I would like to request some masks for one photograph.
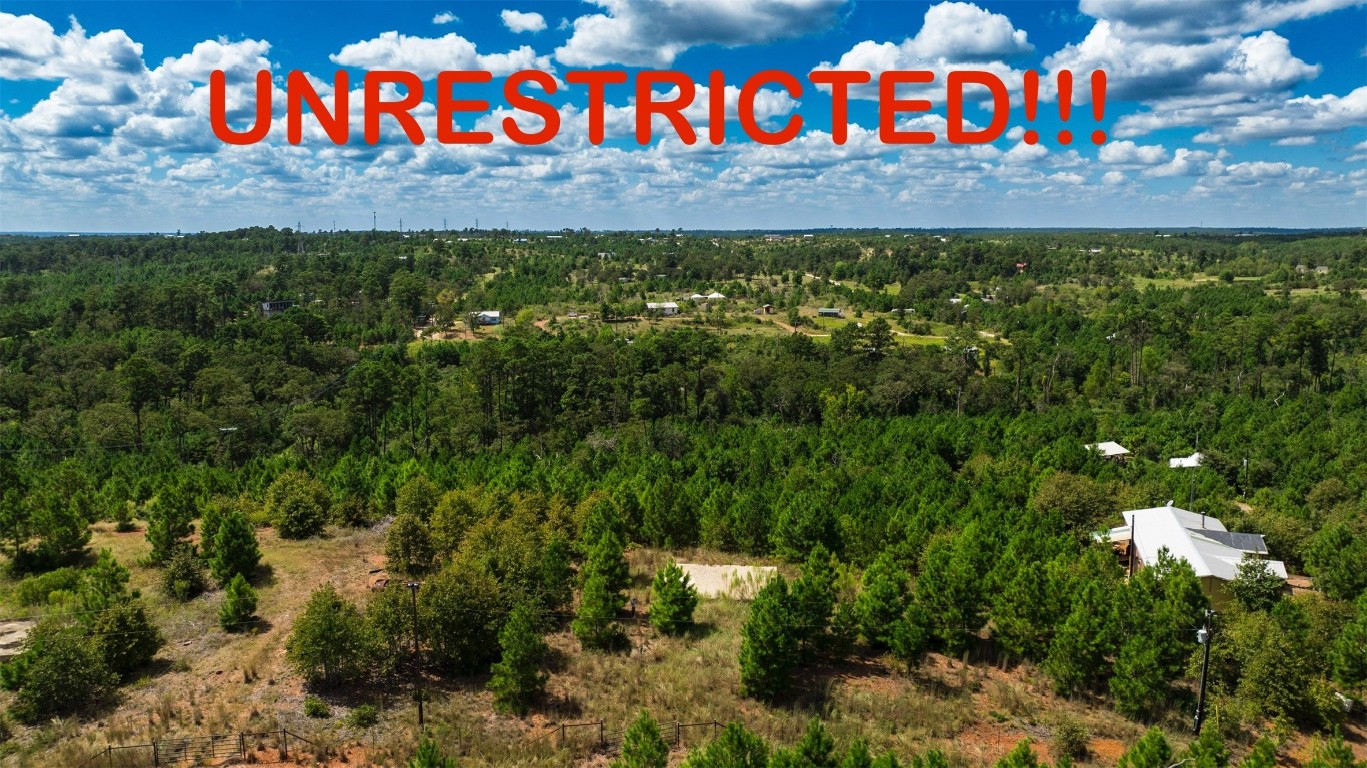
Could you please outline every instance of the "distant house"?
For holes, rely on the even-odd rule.
[[[1201,583],[1203,591],[1217,607],[1230,599],[1226,584],[1235,578],[1239,564],[1246,557],[1264,559],[1269,570],[1284,581],[1288,577],[1283,561],[1265,559],[1269,552],[1265,540],[1258,534],[1231,532],[1216,518],[1175,507],[1170,502],[1162,507],[1125,511],[1121,513],[1125,524],[1096,535],[1097,539],[1111,542],[1128,573],[1156,564],[1162,550],[1189,563]]]
[[[475,322],[479,325],[497,325],[501,324],[501,312],[498,310],[475,311],[474,316]]]
[[[766,234],[763,238],[767,241],[781,241],[786,239],[784,235],[780,234]]]
[[[765,304],[760,308],[764,314],[768,314],[770,315],[775,314],[776,310],[773,304]]]
[[[723,294],[719,292],[714,291],[705,297],[709,300],[725,300],[727,297]]]
[[[695,293],[688,297],[686,299],[695,302],[706,301],[707,297],[699,293]]]
[[[295,306],[295,302],[288,300],[273,300],[261,302],[261,308],[262,314],[266,317],[271,317],[283,312],[291,307]]]
[[[1323,275],[1330,273],[1330,268],[1326,266],[1317,266],[1314,270],[1316,274]]]
[[[1201,466],[1205,457],[1200,452],[1195,452],[1189,456],[1169,458],[1169,468],[1195,468]]]
[[[1129,451],[1118,443],[1111,441],[1106,441],[1098,443],[1085,445],[1085,448],[1098,454],[1104,459],[1123,462],[1128,460],[1131,455]]]
[[[646,306],[648,312],[652,312],[667,317],[679,315],[679,305],[675,302],[649,302]]]
[[[818,309],[818,317],[837,318],[842,318],[844,317],[842,309],[830,307],[823,307]]]
[[[952,297],[948,300],[951,305],[958,305],[964,303],[964,299],[960,297]]]

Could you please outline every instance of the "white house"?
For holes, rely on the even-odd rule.
[[[1205,456],[1197,451],[1189,456],[1183,457],[1175,457],[1169,459],[1169,468],[1195,468],[1201,466]]]
[[[1086,445],[1085,448],[1091,451],[1098,453],[1102,458],[1110,460],[1124,461],[1128,459],[1130,455],[1129,451],[1121,445],[1112,441],[1098,442],[1100,443]]]
[[[1222,602],[1228,599],[1224,584],[1234,579],[1241,561],[1246,557],[1264,558],[1270,553],[1262,535],[1228,531],[1219,519],[1176,507],[1170,502],[1161,507],[1125,511],[1121,513],[1125,524],[1096,535],[1098,539],[1109,541],[1115,546],[1130,572],[1158,563],[1159,552],[1165,549],[1174,557],[1185,560],[1190,564],[1212,602]],[[1283,580],[1288,577],[1283,561],[1265,559],[1268,569]]]
[[[498,310],[485,310],[474,313],[477,324],[482,325],[497,325],[501,324],[501,312]]]
[[[709,300],[725,300],[727,297],[723,294],[715,291],[709,294],[705,297]]]
[[[666,317],[679,315],[679,305],[675,302],[648,302],[646,306],[647,310],[651,312],[656,312]]]

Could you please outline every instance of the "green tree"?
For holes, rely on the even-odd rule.
[[[485,670],[499,658],[498,637],[507,615],[507,604],[528,597],[504,588],[483,564],[457,559],[426,579],[418,595],[422,632],[429,649],[427,659],[437,668],[453,673],[466,673]],[[405,634],[411,630],[408,614],[400,614],[400,621],[396,624]]]
[[[683,764],[683,768],[767,768],[769,761],[769,750],[763,739],[746,729],[742,724],[733,722],[727,725],[720,735],[707,745],[691,753]]]
[[[668,763],[669,745],[663,740],[657,721],[643,709],[624,734],[621,750],[621,756],[611,764],[611,768],[666,768]]]
[[[167,562],[176,554],[177,550],[187,543],[194,530],[195,504],[192,492],[182,485],[176,484],[163,488],[150,508],[146,530],[146,537],[151,546],[149,558],[153,563],[162,564]]]
[[[852,743],[844,759],[840,764],[840,768],[873,768],[874,760],[869,750],[867,742],[864,738],[857,738]]]
[[[535,612],[533,605],[523,602],[513,609],[499,636],[502,658],[494,665],[488,687],[494,693],[495,706],[502,711],[525,715],[532,701],[543,692],[548,676],[539,669],[547,652],[546,644],[538,631]]]
[[[1197,739],[1190,744],[1181,759],[1191,758],[1193,768],[1226,768],[1229,763],[1230,754],[1215,728],[1204,728]]]
[[[809,721],[803,737],[795,746],[795,751],[801,765],[813,768],[837,768],[837,760],[834,748],[834,741],[819,718],[813,717]]]
[[[983,623],[982,604],[982,581],[977,562],[977,523],[971,523],[958,536],[941,536],[931,540],[923,555],[923,562],[916,586],[916,596],[933,627],[932,633],[949,653],[956,654],[968,650],[975,632]]]
[[[1333,671],[1335,679],[1346,686],[1357,688],[1367,685],[1367,591],[1358,597],[1355,604],[1356,616],[1345,624],[1334,644],[1332,654]]]
[[[791,674],[796,662],[797,638],[792,622],[791,601],[787,582],[782,575],[775,575],[760,589],[751,605],[750,614],[742,628],[742,641],[739,658],[741,688],[744,696],[772,702],[788,690]]]
[[[861,581],[861,589],[855,601],[855,608],[860,634],[873,648],[888,648],[898,620],[904,615],[907,605],[907,576],[905,570],[895,561],[890,552],[885,551],[879,555],[865,571]]]
[[[213,539],[212,555],[210,559],[210,572],[215,581],[221,585],[226,585],[237,576],[250,577],[256,571],[261,555],[254,527],[240,511],[232,509],[223,511]]]
[[[669,635],[678,635],[691,626],[693,614],[698,602],[698,594],[688,576],[678,564],[672,561],[657,572],[652,584],[649,618],[650,622],[657,630]]]
[[[1305,553],[1306,568],[1314,580],[1316,587],[1325,594],[1336,599],[1352,601],[1367,588],[1367,570],[1360,565],[1367,560],[1367,536],[1358,535],[1345,523],[1340,522],[1324,528],[1308,542]]]
[[[420,517],[411,513],[402,513],[397,515],[387,531],[385,545],[386,561],[389,567],[398,572],[412,574],[425,572],[433,566],[434,554],[427,526]]]
[[[192,546],[187,543],[179,546],[166,564],[162,574],[161,584],[163,593],[181,602],[187,602],[202,593],[207,586],[201,561],[195,554]]]
[[[593,574],[601,574],[605,579],[607,589],[612,592],[622,592],[629,588],[631,584],[629,567],[626,561],[622,541],[614,530],[607,530],[589,551],[582,574],[585,581]]]
[[[1273,573],[1265,561],[1252,556],[1246,555],[1238,565],[1235,578],[1227,585],[1230,592],[1239,604],[1247,611],[1257,611],[1270,610],[1281,599],[1284,581]]]
[[[164,643],[164,638],[148,616],[142,600],[136,597],[115,601],[94,617],[89,630],[92,640],[98,643],[106,667],[117,676],[126,678],[133,672],[144,667],[150,663]]]
[[[95,564],[81,572],[78,592],[81,598],[82,608],[89,615],[94,615],[122,600],[128,595],[126,589],[130,576],[129,571],[116,561],[111,550],[102,548]]]
[[[1247,756],[1238,764],[1240,768],[1276,768],[1278,763],[1274,744],[1264,736],[1255,743]]]
[[[430,735],[424,735],[413,757],[408,764],[408,768],[457,768],[454,760],[447,757]]]
[[[255,590],[251,587],[242,573],[236,573],[227,584],[224,600],[218,614],[219,625],[227,631],[237,631],[251,622],[257,607],[257,595]]]
[[[1174,762],[1172,750],[1162,731],[1157,728],[1151,728],[1121,756],[1117,763],[1117,768],[1166,768]]]
[[[328,517],[330,498],[325,488],[311,476],[303,472],[294,470],[283,473],[272,482],[266,491],[265,515],[276,527],[281,537],[287,539],[305,539],[321,533]]]
[[[1032,747],[1031,740],[1027,738],[1019,741],[1012,750],[996,762],[994,768],[1038,768],[1039,761]]]
[[[341,597],[330,583],[311,593],[303,612],[295,621],[286,646],[286,659],[293,669],[311,683],[346,683],[360,681],[369,673],[375,650],[375,643],[369,627],[356,607]]]
[[[395,510],[396,516],[411,515],[425,523],[429,521],[443,493],[423,475],[417,475],[399,488],[395,498]]]
[[[1110,691],[1118,711],[1132,718],[1142,719],[1151,715],[1168,696],[1168,682],[1163,672],[1159,656],[1159,649],[1154,646],[1151,637],[1137,636],[1129,639],[1122,646],[1109,683]]]
[[[626,637],[615,621],[625,601],[621,593],[612,591],[609,587],[607,574],[594,573],[589,576],[582,589],[579,609],[570,627],[585,648],[600,650],[614,650],[621,647]]]
[[[1045,670],[1053,680],[1055,690],[1062,695],[1073,695],[1095,687],[1105,666],[1104,661],[1111,648],[1107,617],[1110,612],[1106,585],[1097,580],[1088,580],[1083,583],[1070,611],[1056,632],[1044,665]]]
[[[835,584],[836,576],[833,557],[823,545],[818,544],[809,554],[803,566],[800,578],[792,583],[790,591],[794,626],[799,636],[800,649],[804,658],[810,658],[817,653],[830,649],[833,644],[830,629],[837,598]]]
[[[1306,763],[1307,768],[1363,768],[1364,762],[1355,761],[1353,750],[1344,740],[1340,731],[1336,727],[1330,737],[1317,739],[1312,752],[1311,759]]]

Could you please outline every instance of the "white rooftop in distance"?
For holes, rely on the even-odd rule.
[[[1096,451],[1104,457],[1108,458],[1117,456],[1128,455],[1130,452],[1120,444],[1112,441],[1107,441],[1094,444],[1089,444],[1085,446],[1088,450]]]
[[[1191,455],[1186,457],[1177,457],[1169,459],[1169,468],[1193,468],[1201,466],[1205,456],[1197,451]]]

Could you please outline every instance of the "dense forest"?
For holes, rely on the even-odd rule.
[[[976,664],[1032,665],[1059,696],[1108,707],[1139,723],[1171,726],[1191,720],[1201,663],[1197,634],[1211,605],[1189,564],[1170,558],[1128,577],[1096,532],[1120,523],[1119,511],[1175,503],[1264,537],[1272,554],[1315,588],[1292,597],[1254,560],[1245,563],[1213,622],[1208,698],[1217,736],[1246,743],[1298,731],[1331,733],[1349,724],[1344,702],[1367,694],[1367,239],[1359,233],[1249,236],[1141,232],[851,233],[777,239],[685,233],[297,232],[270,228],[183,236],[0,238],[0,537],[9,576],[1,592],[8,615],[39,618],[21,653],[0,669],[12,717],[24,724],[114,706],[119,687],[143,676],[163,643],[150,599],[171,605],[222,589],[222,629],[241,633],[269,617],[256,615],[260,530],[297,541],[347,528],[384,527],[388,571],[418,578],[426,675],[489,675],[499,708],[518,715],[537,707],[544,634],[569,627],[587,653],[615,653],[625,645],[628,549],[704,550],[783,565],[751,603],[738,658],[741,694],[770,707],[791,706],[812,671],[854,657],[886,656],[910,673],[931,653]],[[400,691],[412,681],[408,590],[387,589],[362,602],[326,587],[288,627],[291,667],[318,692],[368,680]],[[128,564],[90,547],[92,523],[144,531],[162,595],[130,590]],[[651,622],[662,634],[688,632],[697,593],[668,568],[651,585]],[[714,743],[765,752],[744,764],[695,753],[689,765],[836,765],[829,743],[822,763],[775,750],[739,726]],[[1107,461],[1084,446],[1111,439],[1127,446],[1131,462]],[[680,317],[657,318],[645,303],[680,299]],[[1174,471],[1166,459],[1201,451],[1203,466]],[[469,313],[495,308],[504,322],[482,329]],[[849,765],[880,765],[862,743]],[[842,322],[816,317],[815,307],[841,307]],[[712,290],[725,301],[681,299]]]

